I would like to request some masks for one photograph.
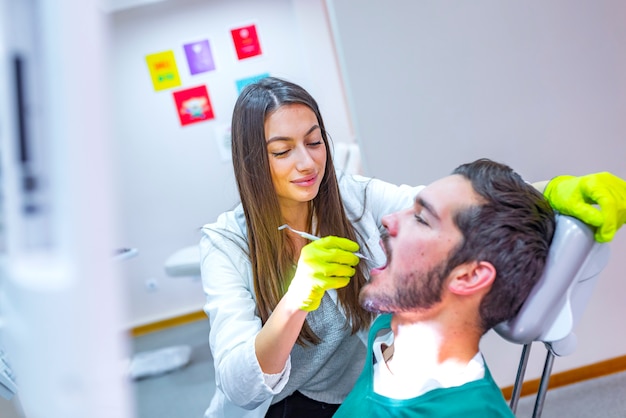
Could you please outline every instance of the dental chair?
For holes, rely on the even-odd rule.
[[[542,412],[552,367],[556,356],[570,355],[576,348],[577,339],[573,331],[586,307],[599,274],[608,263],[609,255],[609,245],[595,242],[593,229],[575,218],[557,214],[557,225],[543,274],[519,312],[514,318],[495,326],[495,332],[508,341],[523,345],[522,353],[510,402],[511,409],[515,414],[520,394],[532,343],[536,341],[543,343],[547,351],[546,357],[532,416],[539,418]]]
[[[182,248],[176,251],[167,258],[165,262],[164,267],[166,274],[171,277],[200,277],[201,273],[200,268],[200,250],[198,244]]]

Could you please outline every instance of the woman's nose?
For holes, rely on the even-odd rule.
[[[298,151],[297,155],[297,159],[296,168],[300,171],[304,171],[310,169],[314,166],[314,160],[308,151],[308,150],[304,149]]]

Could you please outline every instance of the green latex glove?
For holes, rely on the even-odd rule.
[[[612,240],[616,232],[626,221],[626,181],[608,172],[603,172],[577,177],[564,175],[555,177],[547,184],[544,194],[553,208],[564,214],[575,217],[588,224],[596,227],[595,238],[597,242],[608,242]]]
[[[327,236],[306,245],[302,248],[295,274],[289,286],[286,296],[293,300],[301,310],[312,311],[318,308],[325,291],[331,289],[335,289],[345,287],[355,273],[355,267],[360,259],[354,254],[359,248],[358,244],[348,239],[332,236]]]

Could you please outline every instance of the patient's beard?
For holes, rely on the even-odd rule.
[[[396,277],[393,282],[394,286],[390,289],[379,286],[374,281],[365,285],[359,297],[360,304],[364,309],[376,313],[389,313],[413,311],[427,309],[441,301],[443,286],[445,279],[444,275],[447,270],[447,260],[441,263],[426,272],[414,271],[404,275]]]

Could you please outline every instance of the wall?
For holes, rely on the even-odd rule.
[[[117,246],[138,248],[138,255],[121,263],[129,295],[128,324],[134,326],[200,310],[205,299],[198,278],[170,278],[164,272],[165,259],[178,249],[195,244],[199,241],[199,228],[236,204],[238,199],[230,161],[221,159],[215,130],[230,123],[231,112],[237,96],[235,80],[265,72],[297,82],[306,87],[318,101],[328,129],[336,142],[352,142],[353,137],[324,6],[322,0],[213,0],[172,0],[143,5],[144,1],[115,0],[111,2],[111,71],[119,198],[120,240]],[[171,92],[200,84],[208,85],[216,120],[180,127]],[[182,87],[154,92],[145,60],[145,55],[172,49],[175,53]],[[238,61],[230,37],[230,29],[251,23],[257,24],[263,56]],[[216,71],[191,76],[184,55],[182,44],[209,38],[216,65]]]
[[[365,173],[398,183],[427,183],[448,173],[457,165],[483,156],[510,164],[532,182],[567,173],[577,175],[606,170],[626,179],[626,56],[624,52],[626,3],[617,0],[587,1],[568,1],[560,0],[517,2],[484,1],[459,2],[327,0],[358,142],[362,150]],[[555,361],[554,371],[567,370],[626,354],[626,335],[620,320],[626,316],[623,300],[626,289],[625,271],[626,231],[621,231],[611,245],[612,257],[601,277],[582,320],[576,330],[579,340],[576,353]],[[490,333],[484,340],[483,348],[495,378],[502,385],[513,384],[519,348]],[[544,357],[544,350],[534,349],[527,374],[529,378],[539,376]]]

